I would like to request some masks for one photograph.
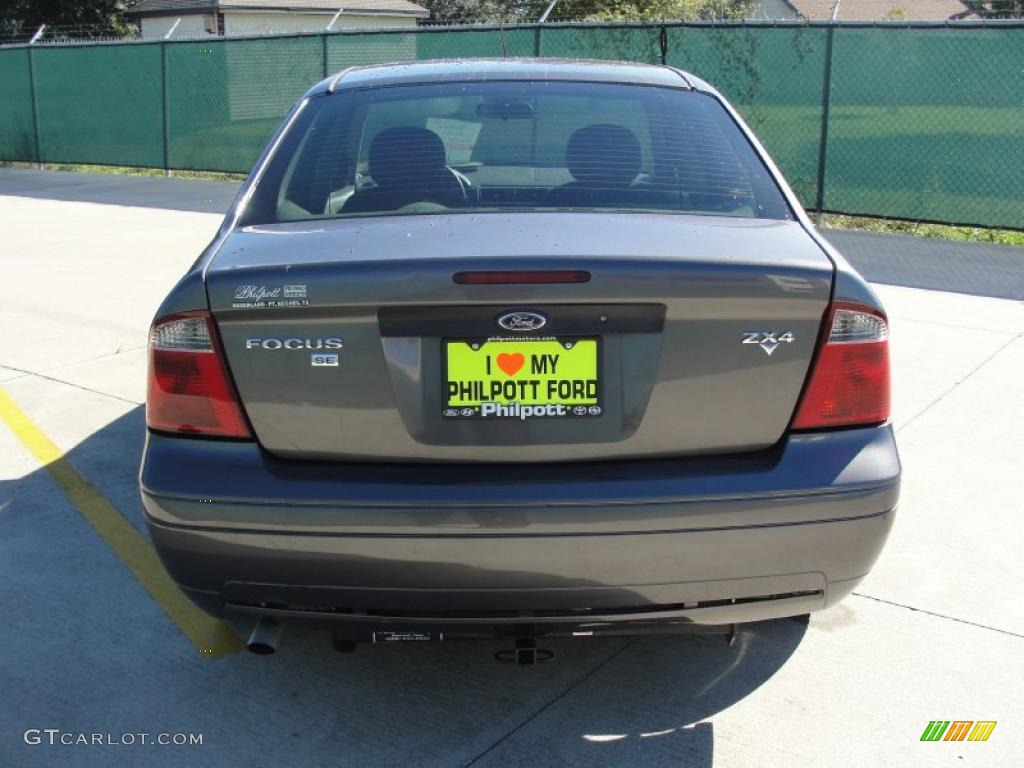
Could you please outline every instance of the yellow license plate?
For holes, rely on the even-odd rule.
[[[448,418],[507,418],[596,417],[602,414],[599,367],[599,340],[595,338],[544,338],[534,339],[444,340],[445,374],[444,381],[445,393],[443,415]]]

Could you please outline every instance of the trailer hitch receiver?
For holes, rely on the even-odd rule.
[[[514,648],[498,651],[495,655],[495,659],[500,663],[509,663],[519,665],[532,665],[552,661],[556,655],[551,649],[537,648],[533,637],[520,637],[516,639]]]

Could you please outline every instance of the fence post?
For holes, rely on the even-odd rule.
[[[541,54],[541,44],[542,26],[538,24],[534,26],[534,45],[533,54],[535,58],[539,58]]]
[[[667,62],[667,51],[668,47],[667,28],[665,25],[661,25],[659,33],[660,63],[664,66]]]
[[[33,56],[33,49],[30,45],[27,49],[28,63],[28,70],[31,99],[31,109],[33,130],[34,150],[34,159],[37,169],[41,169],[41,154],[39,130],[38,110],[37,99],[37,91],[35,83]]]
[[[822,93],[822,113],[819,146],[816,199],[816,224],[821,223],[824,206],[825,196],[826,162],[830,116],[831,88],[832,72],[834,24],[827,27]]]
[[[167,43],[162,40],[159,42],[160,50],[160,69],[162,100],[162,141],[163,145],[162,150],[163,165],[165,176],[170,176],[169,159],[169,107],[167,74],[166,57],[167,57],[166,50]]]
[[[330,76],[331,72],[330,72],[328,52],[329,48],[328,43],[328,35],[327,31],[321,32],[322,40],[323,75],[325,79]]]

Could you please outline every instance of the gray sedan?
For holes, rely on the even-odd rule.
[[[526,663],[546,658],[539,637],[680,630],[807,614],[842,600],[873,566],[893,523],[901,471],[889,418],[888,326],[873,291],[816,232],[763,148],[722,96],[695,76],[664,66],[535,60],[462,60],[349,69],[314,86],[292,109],[260,158],[214,240],[161,305],[151,331],[147,442],[139,481],[151,535],[169,573],[191,599],[212,614],[249,620],[252,650],[272,652],[285,622],[317,622],[331,629],[339,649],[358,642],[505,636],[515,645],[502,658]]]

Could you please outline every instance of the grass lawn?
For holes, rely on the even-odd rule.
[[[46,170],[83,172],[90,173],[103,173],[119,175],[157,177],[165,175],[165,171],[161,169],[127,166],[117,166],[86,164],[58,163],[43,163],[42,168]],[[234,180],[243,181],[247,174],[219,172],[180,170],[173,170],[170,175],[179,178],[190,178],[212,180]],[[35,163],[0,161],[0,167],[27,168],[35,168]]]
[[[1024,231],[956,226],[911,221],[828,214],[823,214],[819,226],[836,229],[849,229],[884,233],[936,238],[955,241],[989,243],[1024,247]]]

